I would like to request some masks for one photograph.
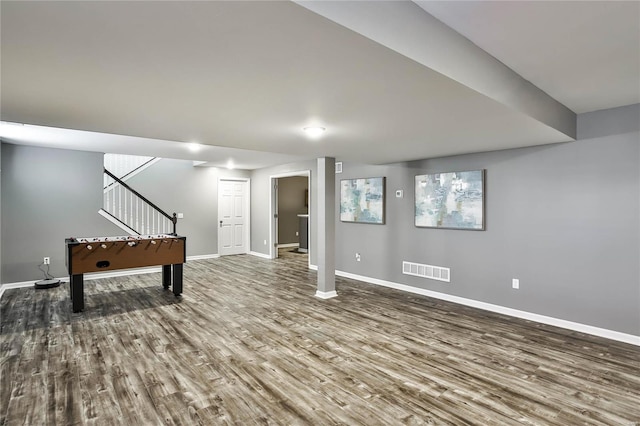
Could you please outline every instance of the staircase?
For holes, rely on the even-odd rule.
[[[131,155],[114,154],[104,154],[104,168],[108,170],[122,180],[125,181],[151,166],[161,159],[157,157]],[[104,186],[105,188],[110,185],[114,180],[105,174],[104,179]]]
[[[176,213],[169,215],[130,186],[121,178],[117,176],[105,167],[104,171],[103,208],[98,212],[104,217],[131,235],[171,234],[177,235],[176,230],[177,218]],[[142,163],[134,166],[132,170],[125,172],[124,176],[131,176],[135,171],[157,159],[149,157]]]

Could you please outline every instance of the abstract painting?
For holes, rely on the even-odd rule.
[[[385,177],[376,177],[374,178],[365,178],[341,180],[340,209],[340,220],[346,222],[351,222],[375,224],[385,224]]]
[[[415,225],[419,227],[426,227],[473,230],[484,230],[484,170],[454,172],[419,175],[415,177]]]

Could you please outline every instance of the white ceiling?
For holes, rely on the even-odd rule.
[[[576,113],[581,113],[638,103],[640,99],[640,1],[415,1],[419,6],[467,38]]]
[[[383,163],[569,141],[574,134],[526,104],[559,102],[577,113],[640,102],[638,75],[640,44],[638,1],[604,8],[600,2],[490,2],[406,2],[340,2],[335,5],[350,8],[382,30],[391,7],[415,17],[402,35],[405,39],[419,34],[417,26],[434,26],[431,13],[513,70],[493,74],[482,71],[483,51],[455,58],[473,78],[464,80],[443,68],[438,68],[370,34],[348,28],[338,18],[313,11],[312,2],[1,2],[1,120],[58,128],[50,141],[37,126],[1,126],[5,142],[88,150],[204,160],[223,167],[231,156],[238,167],[249,169],[324,156],[369,163]],[[438,27],[443,39],[414,39],[417,44],[452,55],[446,40],[454,30]],[[312,124],[327,127],[326,135],[316,141],[304,137],[301,128]],[[184,149],[186,141],[212,145],[195,154]],[[506,90],[515,81],[523,90]],[[526,79],[541,89],[526,87]],[[65,136],[65,128],[77,131]],[[32,130],[21,133],[16,127]]]

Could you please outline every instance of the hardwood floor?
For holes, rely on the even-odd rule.
[[[279,259],[271,261],[247,255],[189,262],[185,267],[184,295],[180,300],[161,288],[160,273],[89,281],[85,285],[86,311],[72,315],[67,286],[39,291],[29,288],[7,290],[1,300],[1,363],[0,423],[5,425],[114,424],[250,425],[254,424],[373,425],[409,424],[558,425],[598,424],[630,426],[640,424],[640,348],[629,345],[342,278],[337,281],[338,298],[323,300],[314,297],[316,273],[306,268],[307,256],[284,251]]]

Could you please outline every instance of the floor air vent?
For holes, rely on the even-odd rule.
[[[437,266],[415,263],[411,262],[403,261],[403,274],[421,277],[441,281],[450,282],[450,268],[446,268]]]

